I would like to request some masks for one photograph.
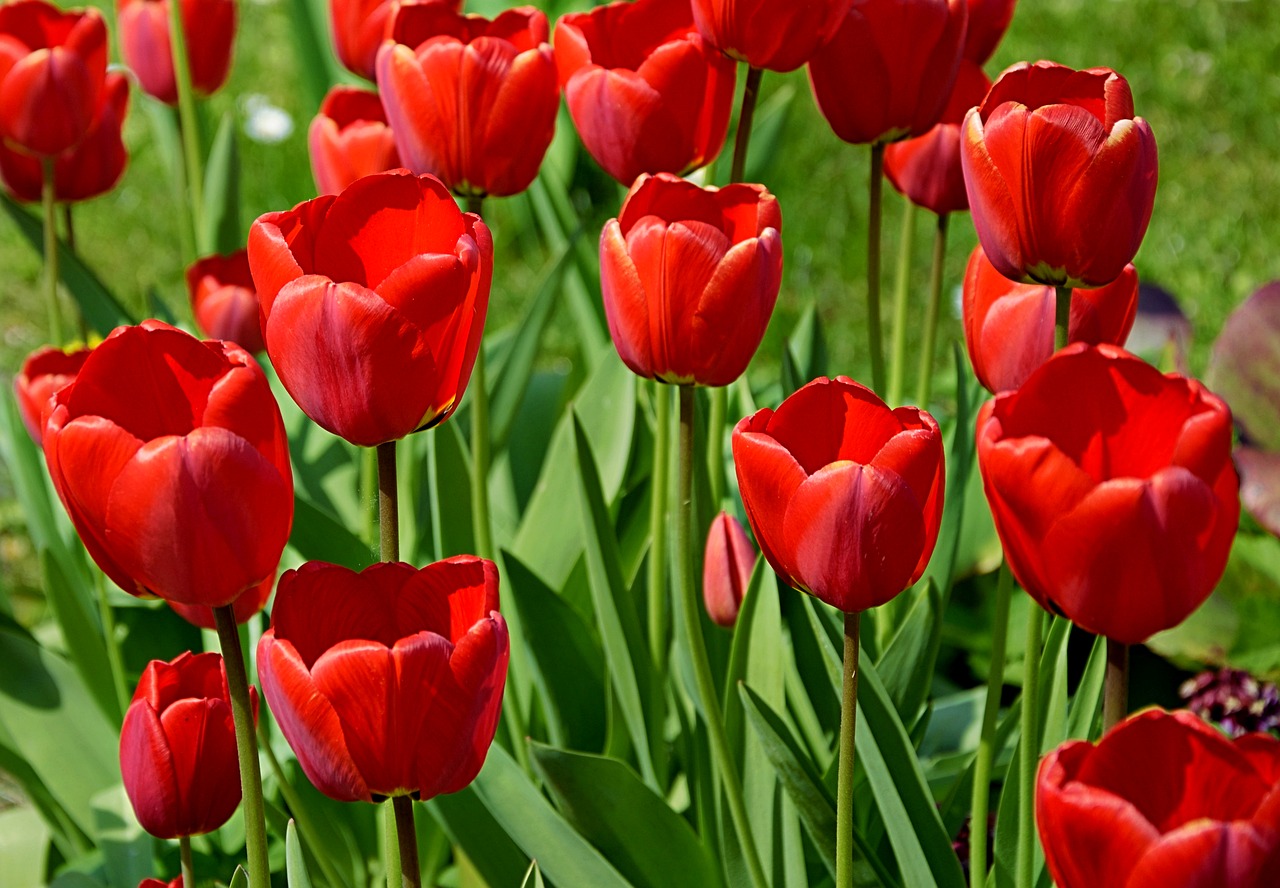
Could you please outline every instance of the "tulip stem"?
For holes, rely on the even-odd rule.
[[[925,324],[924,340],[920,353],[917,384],[916,405],[923,409],[927,409],[931,391],[938,328],[940,319],[949,214],[938,214],[934,241],[931,270],[929,298]]]
[[[242,787],[248,870],[250,888],[270,888],[270,870],[267,854],[267,843],[261,773],[254,728],[254,719],[239,632],[232,605],[212,608],[224,660],[237,743],[237,749]]]
[[[763,69],[749,66],[740,110],[730,174],[730,183],[736,183],[744,181],[746,158]]]
[[[728,740],[701,630],[699,603],[693,575],[692,522],[692,492],[694,448],[695,390],[691,385],[681,385],[679,395],[680,414],[679,437],[679,497],[676,520],[676,552],[683,631],[694,674],[698,706],[706,722],[714,760],[720,774],[734,827],[751,882],[757,888],[765,888],[768,884],[761,866],[742,794],[742,788]]]
[[[1069,341],[1069,323],[1071,311],[1072,288],[1064,286],[1055,287],[1056,294],[1055,301],[1055,351],[1065,348]]]
[[[46,156],[43,160],[43,179],[42,196],[45,274],[45,285],[49,318],[50,337],[53,344],[58,347],[63,346],[63,333],[60,307],[58,301],[58,284],[59,280],[58,259],[58,242],[56,228],[56,201],[54,177],[54,159]]]
[[[871,363],[872,388],[879,395],[884,393],[885,368],[884,363],[880,306],[880,283],[883,161],[885,146],[881,141],[871,144],[871,155],[868,192],[867,293],[867,322]]]
[[[377,445],[379,501],[380,552],[382,562],[399,561],[398,507],[396,453],[396,440]]]
[[[671,400],[669,386],[659,381],[654,381],[655,436],[653,473],[651,477],[651,542],[648,572],[648,619],[650,650],[655,667],[655,685],[664,686],[669,646],[668,631],[669,618],[667,592],[667,537]]]
[[[206,244],[203,222],[203,181],[199,125],[192,84],[182,14],[182,3],[172,0],[169,4],[170,18],[169,26],[174,76],[177,93],[181,137],[183,143],[187,190],[190,207],[192,227],[197,251],[202,254],[212,249],[212,245]]]
[[[182,883],[185,888],[195,888],[196,883],[190,836],[183,835],[178,838],[180,852]]]
[[[1034,853],[1036,834],[1034,803],[1036,771],[1039,757],[1039,666],[1042,644],[1042,610],[1035,601],[1029,601],[1023,683],[1021,721],[1022,734],[1019,761],[1019,825],[1016,862],[1018,888],[1032,888],[1034,880]]]
[[[1128,713],[1129,657],[1129,645],[1107,638],[1106,643],[1107,662],[1104,686],[1103,729],[1104,734],[1124,719]]]
[[[362,448],[360,460],[360,477],[359,482],[364,514],[364,537],[373,552],[378,553],[380,546],[380,508],[377,477],[378,469],[378,458],[376,448]]]
[[[893,345],[890,362],[887,401],[891,407],[899,406],[903,395],[906,362],[908,301],[910,270],[915,226],[914,226],[916,205],[908,201],[904,207],[895,283]]]
[[[379,839],[383,853],[387,888],[403,888],[403,882],[395,810],[392,804],[379,805]]]
[[[1003,690],[1007,632],[1012,588],[1012,574],[1007,562],[1002,562],[998,575],[995,602],[995,612],[992,629],[989,671],[981,730],[974,766],[970,827],[970,885],[976,888],[986,885],[988,868],[986,836],[990,796],[990,777],[995,754],[995,740],[1001,695]]]
[[[404,888],[418,888],[421,878],[412,799],[406,795],[399,795],[392,798],[395,815],[396,826],[400,855],[400,866]]]
[[[844,618],[843,687],[841,712],[837,799],[837,833],[836,888],[850,888],[854,885],[853,872],[853,786],[855,755],[855,738],[860,622],[861,612],[845,612]]]

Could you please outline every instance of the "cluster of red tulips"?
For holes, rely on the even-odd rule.
[[[235,628],[272,604],[255,656],[263,703],[314,787],[337,801],[393,802],[405,884],[419,880],[412,802],[464,789],[481,770],[499,723],[513,637],[498,605],[501,552],[488,510],[484,330],[496,260],[485,202],[529,189],[551,142],[562,93],[583,147],[628,193],[599,236],[599,282],[608,331],[621,362],[655,385],[654,531],[649,594],[668,598],[664,519],[674,518],[675,627],[744,870],[756,888],[772,883],[754,839],[696,604],[694,539],[704,540],[702,593],[711,620],[732,628],[752,585],[755,547],[730,511],[698,528],[692,510],[699,386],[712,389],[703,445],[721,462],[728,440],[743,511],[761,553],[782,581],[844,613],[843,695],[837,757],[835,885],[855,884],[854,747],[862,612],[891,602],[925,575],[949,504],[943,431],[926,408],[939,312],[936,280],[921,365],[920,406],[903,406],[901,354],[886,377],[879,326],[880,179],[940,219],[969,208],[980,240],[963,279],[963,328],[974,375],[993,395],[976,417],[976,461],[1005,557],[995,610],[1006,623],[1013,579],[1031,596],[1021,727],[1016,885],[1034,884],[1036,825],[1051,876],[1061,887],[1280,884],[1280,741],[1258,733],[1231,741],[1189,713],[1127,712],[1128,647],[1178,624],[1206,600],[1223,574],[1241,512],[1228,406],[1195,379],[1164,373],[1121,348],[1135,318],[1139,280],[1132,264],[1152,213],[1157,177],[1156,140],[1116,71],[1022,62],[989,81],[983,71],[1014,12],[1014,0],[635,0],[549,20],[532,6],[488,18],[459,12],[460,3],[331,0],[336,56],[378,90],[334,86],[308,130],[318,198],[257,218],[240,253],[200,258],[186,271],[193,316],[206,342],[156,319],[115,330],[96,346],[61,349],[56,265],[49,271],[53,346],[31,355],[14,382],[23,418],[84,547],[103,573],[128,594],[162,598],[191,623],[217,630],[224,654],[188,652],[147,666],[123,720],[119,765],[138,823],[155,836],[182,840],[185,878],[193,881],[189,837],[221,827],[244,799],[249,885],[271,884],[255,725],[261,715]],[[817,107],[840,140],[871,146],[870,384],[822,376],[727,428],[723,388],[742,378],[767,329],[784,279],[781,205],[765,185],[741,181],[761,74],[807,67]],[[0,5],[0,174],[14,196],[51,208],[110,190],[122,173],[129,76],[107,69],[107,29],[97,11],[63,12],[41,0]],[[264,352],[281,387],[319,428],[377,454],[382,562],[361,571],[313,560],[275,579],[294,519],[294,478],[282,412],[254,353]],[[396,441],[450,420],[473,378],[470,403],[475,550],[421,567],[399,561]],[[237,9],[227,0],[119,0],[120,55],[140,87],[159,101],[182,106],[226,81]],[[1041,753],[1037,671],[1046,610],[1108,640],[1103,738]],[[971,812],[986,823],[1006,644],[998,624]],[[729,132],[739,61],[749,69],[729,182],[718,188],[687,177],[717,157]],[[980,838],[972,848],[972,884],[985,884],[990,861]],[[732,502],[722,467],[711,487],[712,511]],[[674,504],[665,505],[666,452],[675,438]]]

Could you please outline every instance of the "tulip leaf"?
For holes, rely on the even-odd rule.
[[[370,548],[335,518],[295,491],[293,524],[289,543],[305,560],[319,560],[342,565],[355,570],[363,569],[376,560]]]
[[[205,171],[203,217],[200,221],[200,236],[199,251],[202,256],[213,253],[227,255],[245,246],[245,239],[240,230],[240,172],[236,138],[235,116],[230,111],[223,115],[210,150]]]
[[[521,884],[521,888],[545,888],[545,884],[539,867],[536,860],[530,862],[529,869],[528,869]]]
[[[729,707],[729,701],[738,683],[745,679],[750,638],[762,589],[766,587],[765,578],[773,573],[763,556],[758,556],[747,586],[744,590],[738,615],[733,628],[734,634],[722,692],[725,700],[726,722],[731,708],[741,712],[740,707]]]
[[[494,886],[515,884],[527,870],[529,859],[506,832],[482,802],[472,786],[455,793],[438,796],[424,804],[453,845],[458,848],[483,879],[485,884]],[[491,756],[497,747],[491,747]]]
[[[95,795],[91,800],[94,819],[94,835],[97,846],[102,851],[104,867],[108,883],[114,886],[136,886],[144,879],[152,875],[152,839],[138,823],[122,782]]]
[[[627,765],[615,759],[530,743],[531,758],[537,772],[564,817],[612,863],[635,886],[703,886],[710,888],[720,884],[718,867],[687,821],[672,810],[665,800],[643,783]]]
[[[19,806],[0,811],[0,871],[4,876],[5,888],[39,888],[46,884],[45,869],[50,832],[48,827],[33,808]]]
[[[250,884],[247,872],[242,866],[237,865],[232,877],[227,888],[250,888]]]
[[[102,627],[83,590],[77,588],[49,551],[42,548],[39,553],[42,583],[49,604],[61,631],[68,656],[87,689],[104,715],[114,724],[118,724],[124,719],[120,700],[117,694]],[[105,595],[106,589],[100,589],[98,594]]]
[[[330,85],[339,81],[343,75],[330,48],[327,36],[328,32],[324,4],[315,0],[290,0],[291,20],[292,25],[289,30],[293,36],[301,78],[307,101],[307,107],[319,108]]]
[[[287,880],[288,888],[311,888],[312,885],[304,857],[302,844],[298,836],[294,820],[290,818],[286,830],[285,847]]]
[[[927,699],[933,675],[931,651],[936,652],[942,629],[942,596],[932,580],[926,580],[922,587],[904,592],[901,597],[911,601],[910,610],[885,648],[876,664],[878,673],[885,676],[885,685],[901,717],[913,722]]]
[[[1213,347],[1206,379],[1211,389],[1226,401],[1246,443],[1273,453],[1280,452],[1280,280],[1261,287],[1231,313]]]
[[[1071,701],[1067,731],[1067,738],[1094,740],[1100,735],[1100,722],[1097,716],[1102,699],[1106,672],[1106,639],[1098,635],[1095,640],[1083,674]]]

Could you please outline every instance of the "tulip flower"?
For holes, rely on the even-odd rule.
[[[639,178],[624,201],[618,217],[606,223],[600,240],[601,284],[606,315],[613,342],[624,363],[638,375],[678,384],[726,385],[742,374],[762,339],[779,292],[782,271],[781,214],[776,199],[763,186],[744,184],[703,188],[667,173]]]
[[[149,878],[142,880],[139,884],[138,888],[183,888],[183,880],[181,875],[168,882],[154,878]]]
[[[274,574],[261,583],[247,590],[232,602],[233,615],[236,624],[243,624],[265,608],[275,584]],[[181,617],[188,622],[200,628],[216,631],[216,621],[213,610],[208,606],[188,605],[170,601],[169,606]]]
[[[197,835],[219,828],[231,817],[242,799],[235,735],[224,662],[220,653],[185,653],[168,663],[154,659],[146,666],[122,724],[120,743],[120,763],[124,786],[140,825],[152,835],[163,838]],[[257,695],[250,687],[250,701],[257,721]]]
[[[186,282],[195,320],[201,331],[211,338],[233,342],[254,354],[264,350],[259,314],[259,304],[249,266],[247,250],[241,249],[226,256],[214,255],[203,258],[189,266],[186,272]]]
[[[940,121],[957,76],[968,16],[966,0],[855,0],[834,36],[809,61],[810,82],[819,110],[840,139],[853,144],[885,143],[911,136],[921,136]]]
[[[143,91],[169,105],[177,105],[178,93],[170,39],[171,14],[168,0],[116,0],[121,55],[125,64],[134,72]],[[197,94],[204,96],[212,95],[223,86],[229,74],[237,17],[235,0],[180,0],[184,42],[192,87]]]
[[[815,379],[785,400],[776,411],[765,408],[737,423],[731,440],[738,482],[750,524],[766,560],[787,583],[849,614],[885,603],[920,579],[934,548],[941,521],[944,487],[943,447],[938,424],[928,413],[913,407],[888,408],[872,391],[846,377]]]
[[[725,628],[733,628],[756,562],[757,553],[741,524],[726,512],[722,511],[713,521],[706,540],[703,565],[703,595],[707,612],[713,622]]]
[[[285,388],[308,416],[326,429],[357,445],[374,446],[445,421],[460,403],[479,349],[492,277],[492,241],[488,229],[476,214],[462,214],[443,184],[435,177],[398,171],[363,177],[337,196],[327,195],[298,205],[292,210],[266,214],[255,221],[249,236],[249,260],[261,304],[266,350]]]
[[[348,70],[370,81],[376,80],[376,57],[383,42],[391,36],[391,29],[396,13],[402,4],[397,0],[330,0],[330,16],[335,52],[339,60]],[[462,0],[416,0],[420,2],[438,3],[456,12],[462,8]]]
[[[1227,405],[1196,381],[1173,374],[1166,375],[1116,346],[1076,343],[1057,353],[1034,372],[1018,390],[1002,393],[982,407],[977,420],[977,453],[986,494],[1010,568],[1022,587],[1045,608],[1068,617],[1083,629],[1124,644],[1138,643],[1181,622],[1206,599],[1223,573],[1239,519],[1238,480],[1231,461],[1232,423]]]
[[[202,342],[157,320],[116,329],[85,361],[74,381],[56,393],[44,428],[43,445],[54,486],[90,555],[103,571],[127,593],[155,595],[180,604],[225,606],[275,572],[293,520],[293,485],[283,421],[267,380],[251,355],[232,343]]]
[[[98,111],[106,75],[107,55],[107,33],[102,15],[95,9],[65,12],[42,0],[22,0],[0,6],[0,138],[27,152],[42,157],[55,157],[84,139]]]
[[[555,26],[555,56],[570,113],[586,149],[607,173],[627,187],[642,173],[684,173],[707,164],[719,153],[726,135],[734,91],[736,64],[706,43],[694,28],[688,0],[640,0],[597,7],[592,12],[566,15]]]
[[[1152,213],[1157,176],[1157,146],[1146,120],[1134,117],[1132,95],[1125,79],[1106,67],[1079,71],[1044,61],[1015,65],[1000,76],[982,103],[967,114],[962,129],[962,162],[971,211],[983,250],[1001,274],[1014,280],[1073,287],[1098,287],[1113,281],[1137,253]]]
[[[1251,734],[1232,741],[1190,713],[1148,709],[1120,723],[1096,744],[1071,740],[1050,753],[1040,765],[1036,782],[1036,818],[1049,872],[1058,888],[1209,888],[1215,886],[1262,888],[1280,883],[1280,741],[1268,734]]]
[[[91,352],[90,348],[82,348],[66,351],[50,346],[45,346],[32,353],[25,359],[21,369],[14,380],[14,390],[20,415],[31,438],[39,447],[42,443],[44,423],[51,400],[56,393],[73,381]]]
[[[805,64],[818,49],[831,38],[854,0],[806,0],[799,2],[780,0],[693,0],[692,11],[697,28],[708,42],[732,58],[745,61],[752,67],[780,72],[791,71]]]
[[[1020,387],[1030,374],[1053,354],[1056,299],[1054,287],[1013,282],[999,273],[978,246],[970,256],[963,284],[963,316],[966,342],[976,378],[990,391],[996,393]],[[1068,331],[1069,342],[1124,344],[1137,314],[1138,277],[1131,263],[1115,281],[1099,289],[1074,289]]]
[[[463,789],[479,773],[496,728],[507,671],[509,640],[506,623],[499,613],[498,571],[492,562],[469,555],[451,558],[420,569],[398,562],[378,563],[359,573],[331,564],[310,562],[281,576],[270,627],[258,645],[258,669],[263,691],[282,732],[311,782],[323,793],[340,801],[373,800],[405,794],[421,800]]]
[[[319,194],[337,194],[358,179],[371,174],[401,167],[392,131],[388,125],[381,101],[376,92],[338,85],[329,91],[309,129],[308,140],[312,169]]]
[[[129,103],[128,78],[123,74],[111,71],[106,77],[97,112],[85,136],[76,146],[67,149],[54,158],[54,200],[67,203],[87,200],[110,191],[119,181],[127,162],[127,151],[122,139],[122,130]],[[19,201],[34,202],[41,200],[44,181],[44,170],[40,159],[24,152],[15,150],[0,142],[0,179]]]
[[[436,174],[457,194],[474,197],[511,195],[525,190],[534,179],[552,139],[559,102],[559,88],[546,15],[533,7],[511,8],[490,21],[480,16],[457,14],[443,4],[416,4],[401,7],[393,27],[394,43],[384,44],[377,57],[378,85],[402,162],[414,172]]]
[[[1017,0],[967,0],[968,12],[968,24],[963,53],[964,59],[978,66],[982,66],[990,59],[1011,23]]]

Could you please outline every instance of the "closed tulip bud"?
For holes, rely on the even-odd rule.
[[[241,249],[226,256],[214,255],[203,258],[189,266],[186,272],[187,287],[195,320],[201,331],[210,338],[233,342],[252,353],[264,351],[260,321],[260,307],[249,266],[247,250]]]
[[[401,166],[392,131],[388,125],[382,103],[376,92],[338,85],[329,91],[309,129],[308,140],[312,169],[319,194],[338,194],[355,181],[364,176],[397,168]]]
[[[970,256],[963,284],[963,318],[966,343],[976,378],[991,392],[996,393],[1020,387],[1032,373],[1053,354],[1056,301],[1054,287],[1013,282],[999,273],[978,246]],[[1132,264],[1114,282],[1097,289],[1074,289],[1067,339],[1071,342],[1123,344],[1133,326],[1138,304],[1138,276]]]
[[[378,85],[402,162],[412,171],[437,175],[456,193],[466,196],[505,196],[525,191],[535,178],[552,137],[559,104],[559,87],[546,14],[532,7],[509,9],[490,21],[480,16],[457,14],[443,4],[401,6],[393,28],[394,43],[384,44],[377,57]]]
[[[968,14],[966,0],[855,0],[834,36],[809,61],[810,82],[819,110],[840,139],[853,144],[882,143],[924,134],[941,119],[956,78],[961,56]]]
[[[818,49],[831,38],[854,0],[805,0],[801,2],[780,0],[692,0],[693,17],[699,31],[709,43],[734,59],[745,61],[752,67],[780,72],[791,71],[805,64]]]
[[[776,411],[766,408],[738,422],[732,437],[734,462],[745,509],[757,542],[770,565],[787,583],[849,614],[885,603],[920,579],[933,551],[940,526],[944,493],[943,447],[938,424],[928,413],[913,407],[888,408],[873,392],[847,377],[815,379],[785,400]]]
[[[140,882],[138,888],[183,888],[183,880],[181,874],[179,876],[167,883],[162,880],[154,878],[147,878]]]
[[[1228,407],[1194,379],[1164,374],[1116,346],[1078,344],[1060,351],[1032,373],[1018,390],[1002,393],[982,407],[977,420],[977,454],[987,498],[1013,576],[1040,605],[1075,622],[1081,628],[1125,644],[1141,643],[1156,632],[1176,626],[1204,602],[1222,575],[1237,528],[1240,508],[1237,476],[1231,460],[1232,424]]]
[[[1017,0],[967,0],[968,12],[968,24],[963,53],[965,59],[979,66],[983,65],[990,59],[1011,23]]]
[[[1012,280],[1097,288],[1116,279],[1136,254],[1151,216],[1157,179],[1157,146],[1147,121],[1135,116],[1128,82],[1106,67],[1077,71],[1049,62],[1017,64],[1000,76],[982,103],[968,113],[963,124],[961,156],[971,211],[983,250],[1000,273]]]
[[[249,236],[249,260],[262,306],[262,327],[268,355],[286,389],[307,415],[324,428],[358,445],[375,446],[444,421],[460,403],[479,349],[491,284],[493,247],[488,228],[475,214],[463,214],[439,179],[397,171],[364,177],[337,196],[325,195],[286,211],[266,214],[255,221]]]
[[[738,520],[722,510],[713,521],[706,540],[703,567],[703,596],[708,615],[717,625],[731,629],[735,623],[756,562],[757,552]]]
[[[308,778],[322,793],[341,801],[372,801],[403,794],[422,800],[463,789],[478,774],[493,738],[500,711],[509,654],[508,627],[499,612],[498,573],[494,563],[472,556],[459,556],[418,569],[403,563],[378,563],[359,573],[335,565],[312,561],[281,576],[271,624],[258,645],[258,669],[263,691],[274,716]]]
[[[186,653],[168,663],[154,659],[147,665],[124,719],[120,741],[120,763],[124,786],[140,825],[154,836],[167,839],[202,834],[224,825],[242,800],[235,733],[223,658],[219,653]],[[257,695],[253,688],[248,689],[256,723]]]
[[[734,91],[736,64],[706,43],[694,28],[688,0],[642,0],[604,5],[590,12],[566,15],[556,24],[555,43],[556,60],[571,116],[586,149],[608,174],[629,187],[641,173],[684,173],[707,164],[719,153],[726,135]]]
[[[21,0],[0,6],[0,137],[26,152],[43,157],[55,157],[84,139],[100,106],[107,65],[107,33],[102,15],[95,9],[65,12],[42,0]]]
[[[778,295],[782,275],[781,214],[776,199],[763,186],[744,184],[703,188],[667,173],[639,178],[624,201],[618,217],[607,222],[600,237],[601,285],[606,315],[613,342],[624,363],[638,375],[676,384],[727,385],[743,373],[762,339]]]
[[[226,605],[273,574],[290,531],[293,512],[293,485],[283,421],[264,374],[250,355],[232,343],[200,341],[157,320],[117,329],[87,357],[75,380],[56,393],[44,430],[43,445],[54,486],[91,557],[113,581],[130,594],[158,596],[179,603],[214,607]]]
[[[143,91],[166,104],[177,105],[178,95],[170,36],[171,17],[170,0],[116,0],[121,54],[124,62],[135,74]],[[229,74],[237,20],[235,0],[180,0],[183,34],[192,89],[200,96],[212,95],[223,86]]]
[[[1036,784],[1036,818],[1049,872],[1058,888],[1094,888],[1111,885],[1126,888],[1268,888],[1280,883],[1280,741],[1268,734],[1252,733],[1232,741],[1190,713],[1148,709],[1119,724],[1097,742],[1069,741],[1047,755],[1039,766]]]
[[[403,6],[415,4],[398,0],[329,0],[332,34],[336,56],[348,70],[371,81],[376,80],[376,57],[383,42],[391,36],[391,29],[397,10]],[[424,0],[424,2],[439,3],[456,12],[463,6],[462,0]]]
[[[52,408],[51,401],[55,394],[73,381],[91,352],[87,347],[66,351],[50,346],[45,346],[30,354],[25,360],[20,371],[14,380],[14,389],[20,415],[32,440],[39,446],[42,442],[45,419]]]

